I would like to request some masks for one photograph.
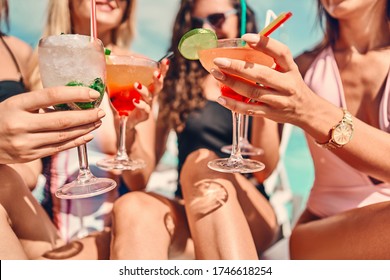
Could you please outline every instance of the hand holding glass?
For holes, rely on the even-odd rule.
[[[104,94],[105,88],[105,79],[106,73],[104,51],[103,45],[100,40],[96,39],[91,40],[91,37],[82,35],[72,34],[60,35],[49,36],[40,40],[38,49],[39,57],[39,68],[42,82],[44,87],[49,87],[65,85],[70,86],[84,86],[89,87],[99,92],[101,96],[98,100],[91,102],[77,102],[65,104],[59,104],[53,107],[57,110],[81,110],[94,108],[99,106]],[[89,169],[86,144],[78,147],[79,165],[79,173],[77,179],[59,188],[56,192],[56,197],[68,199],[83,198],[99,195],[115,188],[116,184],[114,180],[107,178],[98,178],[93,175]]]
[[[134,170],[144,168],[146,164],[143,160],[136,160],[130,159],[127,153],[125,144],[126,126],[129,114],[136,108],[133,102],[139,103],[141,96],[139,92],[134,87],[135,81],[148,87],[151,92],[153,84],[153,74],[158,68],[158,62],[145,58],[133,56],[119,56],[111,55],[106,57],[107,65],[107,86],[108,92],[112,105],[117,111],[120,117],[120,128],[119,145],[116,157],[112,159],[105,159],[97,162],[97,166],[106,170]]]
[[[237,38],[232,39],[225,39],[219,40],[216,48],[203,49],[198,51],[199,58],[201,63],[206,70],[210,72],[211,69],[216,67],[213,62],[214,59],[218,57],[222,57],[234,59],[238,59],[271,67],[274,63],[273,58],[267,55],[254,50],[246,46],[244,40]],[[250,173],[260,171],[264,169],[264,164],[258,161],[249,159],[243,159],[241,152],[241,148],[239,144],[241,123],[242,115],[232,111],[233,123],[233,137],[231,154],[229,158],[212,160],[208,163],[208,167],[217,171],[229,173]],[[249,99],[237,93],[230,88],[224,85],[221,85],[221,94],[228,97],[244,102],[248,102]]]

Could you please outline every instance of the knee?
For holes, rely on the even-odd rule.
[[[143,192],[134,191],[126,194],[122,196],[116,200],[113,206],[112,213],[113,219],[115,224],[122,223],[137,223],[138,226],[144,223],[148,223],[152,220],[158,218],[159,214],[158,210],[155,205],[155,200],[152,196],[147,193]]]
[[[197,177],[201,174],[205,174],[210,173],[211,170],[207,167],[207,163],[211,160],[217,158],[217,155],[213,152],[209,150],[205,149],[199,149],[195,151],[188,155],[184,163],[181,171],[180,178],[184,178],[188,179]]]
[[[210,169],[207,165],[209,161],[219,157],[213,152],[209,150],[205,149],[198,149],[187,156],[182,168],[180,175],[180,182],[183,188],[190,187],[191,189],[193,185],[202,180],[225,180],[233,183],[234,177],[232,174],[217,172]]]

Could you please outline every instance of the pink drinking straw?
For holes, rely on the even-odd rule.
[[[259,33],[259,35],[264,36],[268,36],[281,25],[292,16],[292,13],[290,12],[283,12],[275,19],[262,30]]]
[[[96,2],[95,0],[91,0],[90,20],[90,25],[91,41],[95,40],[97,37],[96,17]]]

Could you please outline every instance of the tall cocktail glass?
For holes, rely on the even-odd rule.
[[[219,40],[216,48],[203,49],[198,51],[199,58],[202,65],[209,73],[211,69],[216,67],[213,62],[214,58],[221,57],[244,60],[245,61],[265,65],[271,67],[274,63],[274,58],[245,46],[246,42],[241,39],[235,38],[233,39],[223,39]],[[229,158],[217,159],[209,162],[208,167],[219,172],[234,173],[250,173],[260,171],[264,169],[264,164],[258,161],[250,159],[243,159],[241,152],[241,148],[239,144],[242,115],[232,111],[233,125],[233,130],[232,149]],[[235,99],[242,102],[249,102],[249,99],[237,93],[225,85],[221,85],[221,94],[228,97]]]
[[[57,110],[83,110],[98,107],[103,97],[105,90],[105,79],[106,73],[104,51],[104,47],[100,40],[96,39],[92,39],[88,36],[72,34],[55,35],[42,38],[39,42],[38,50],[39,56],[39,68],[42,82],[44,87],[48,87],[65,85],[70,86],[84,86],[92,88],[98,91],[101,95],[99,99],[93,102],[78,102],[66,104],[59,104],[53,107]],[[77,178],[73,181],[59,188],[56,192],[56,196],[64,199],[84,198],[98,195],[109,191],[116,187],[116,182],[108,178],[98,178],[93,175],[89,169],[86,144],[78,147],[79,165],[79,173]]]
[[[107,63],[106,67],[107,71],[107,87],[109,96],[113,107],[117,110],[120,117],[120,127],[119,146],[115,158],[102,160],[96,163],[101,168],[107,170],[134,170],[144,168],[146,164],[142,159],[130,159],[126,150],[126,125],[129,115],[135,108],[134,102],[138,103],[142,98],[140,94],[134,87],[134,83],[137,82],[149,88],[151,92],[153,89],[153,73],[158,69],[159,63],[150,59],[133,56],[119,56],[111,55],[106,57]]]

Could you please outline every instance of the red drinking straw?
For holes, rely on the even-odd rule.
[[[290,12],[283,12],[275,19],[262,30],[260,31],[259,35],[264,36],[268,36],[281,25],[292,16],[292,13]]]
[[[91,40],[93,40],[97,38],[96,18],[96,2],[95,0],[91,0],[90,20],[90,24]]]

